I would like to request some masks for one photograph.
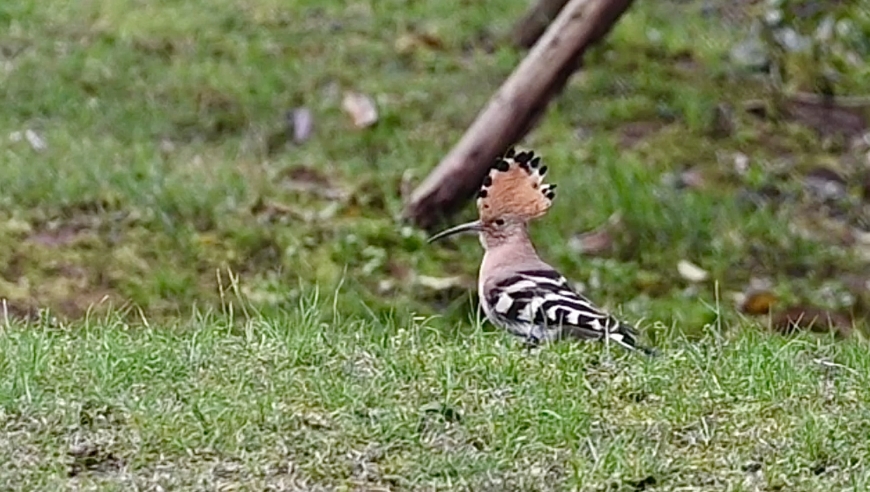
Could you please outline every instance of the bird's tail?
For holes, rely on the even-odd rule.
[[[612,341],[625,348],[632,351],[638,351],[650,356],[657,356],[659,352],[654,349],[642,345],[637,342],[637,336],[636,329],[628,324],[618,322],[617,326],[608,330],[605,336],[610,341]]]

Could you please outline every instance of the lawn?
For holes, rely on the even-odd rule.
[[[0,386],[0,490],[83,489],[416,490],[862,490],[867,487],[867,372],[864,318],[870,310],[870,138],[866,137],[869,45],[853,33],[870,33],[867,1],[837,4],[844,17],[816,51],[764,49],[761,63],[742,49],[765,6],[746,1],[729,8],[705,1],[636,3],[532,131],[519,145],[541,154],[560,190],[552,210],[531,231],[541,254],[599,303],[638,326],[644,341],[663,351],[653,360],[603,346],[559,344],[530,353],[477,317],[474,279],[481,251],[473,237],[427,246],[425,233],[402,220],[403,201],[453,144],[525,53],[510,46],[507,33],[528,6],[526,0],[417,2],[253,1],[8,0],[0,7]],[[341,106],[350,91],[370,97],[379,111],[377,124],[360,130]],[[824,37],[822,15],[793,0],[784,22]],[[801,315],[831,321],[838,334],[776,334]],[[841,102],[826,110],[807,103],[783,107],[787,95],[825,93],[832,85]],[[310,114],[311,134],[290,125],[291,115]],[[787,77],[777,86],[763,66],[780,66]],[[469,206],[454,221],[471,217]]]
[[[116,318],[96,319],[75,325],[5,326],[0,339],[0,418],[5,436],[0,441],[0,483],[12,490],[100,489],[123,490],[865,490],[870,484],[870,447],[864,433],[870,431],[870,359],[863,344],[805,337],[788,340],[746,328],[724,337],[714,329],[693,343],[675,334],[659,347],[665,354],[653,359],[588,344],[563,344],[528,354],[506,336],[472,325],[446,333],[433,319],[391,321],[343,316],[332,309],[333,295],[306,295],[293,314],[265,317],[254,314],[238,319],[207,315],[161,326],[131,326]]]

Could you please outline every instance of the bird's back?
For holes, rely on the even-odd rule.
[[[533,344],[565,338],[607,340],[632,349],[637,348],[636,337],[634,329],[596,306],[590,300],[573,289],[565,277],[549,265],[535,257],[535,261],[525,261],[514,264],[501,262],[501,271],[486,271],[486,261],[481,272],[480,297],[487,317],[496,325],[501,327]]]

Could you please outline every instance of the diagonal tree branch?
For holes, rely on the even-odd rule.
[[[412,194],[405,210],[405,216],[421,227],[430,228],[441,219],[454,212],[475,192],[493,160],[512,144],[522,138],[543,114],[550,100],[560,92],[572,74],[580,67],[585,50],[605,36],[631,4],[633,0],[569,0],[552,24],[524,59],[493,96],[460,140],[423,182]]]

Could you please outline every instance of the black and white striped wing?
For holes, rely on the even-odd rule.
[[[588,299],[574,291],[564,277],[554,270],[528,270],[517,272],[499,282],[488,292],[486,301],[489,305],[491,315],[504,325],[516,327],[523,326],[534,327],[546,333],[554,333],[559,337],[569,336],[581,339],[609,339],[631,349],[637,348],[634,330],[592,304]],[[530,338],[542,338],[535,335],[530,331]]]

